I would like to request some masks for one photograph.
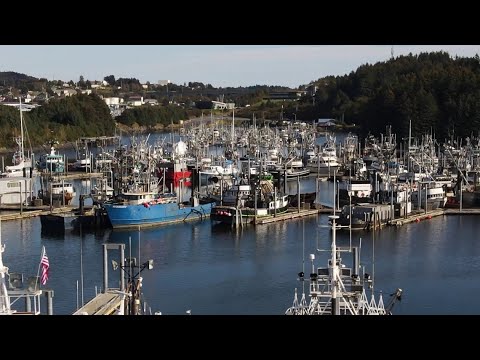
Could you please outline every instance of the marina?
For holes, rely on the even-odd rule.
[[[54,184],[61,190],[60,197],[48,201],[2,205],[0,214],[7,243],[17,225],[29,231],[21,231],[21,243],[34,245],[17,249],[24,256],[41,244],[47,244],[52,266],[51,287],[55,289],[54,314],[198,314],[284,314],[291,303],[292,292],[298,279],[294,274],[305,273],[305,259],[313,254],[321,263],[324,254],[318,249],[329,247],[334,233],[343,258],[352,255],[352,242],[362,253],[362,259],[356,266],[370,276],[362,293],[342,269],[314,271],[319,276],[334,271],[345,286],[332,292],[332,284],[321,282],[328,292],[318,292],[321,284],[316,282],[297,292],[293,305],[286,313],[299,314],[322,313],[383,314],[450,313],[476,311],[467,307],[427,308],[422,305],[422,287],[411,278],[410,261],[427,256],[438,247],[427,248],[420,242],[442,241],[450,244],[455,238],[447,228],[475,221],[475,217],[457,216],[480,214],[467,194],[458,202],[450,201],[455,207],[444,207],[444,198],[453,197],[448,190],[452,180],[445,180],[444,194],[429,183],[420,192],[423,182],[398,182],[398,175],[383,170],[372,153],[355,162],[355,169],[346,169],[344,160],[321,160],[333,164],[329,170],[303,172],[296,157],[277,151],[267,151],[268,161],[255,151],[243,154],[238,169],[234,170],[235,161],[217,160],[216,156],[197,153],[196,161],[178,158],[170,164],[164,148],[155,146],[150,149],[142,139],[130,139],[130,146],[124,146],[114,157],[120,162],[100,162],[99,171],[64,171]],[[126,288],[102,277],[107,266],[109,272],[122,270],[112,268],[110,263],[99,266],[105,259],[101,249],[106,246],[125,246],[137,260],[152,258],[158,266],[143,275],[136,291],[143,301],[141,310],[127,295]],[[171,146],[176,157],[195,143],[173,141]],[[415,257],[403,254],[406,237],[411,247],[423,246]],[[286,165],[270,167],[275,158],[281,159],[289,155],[288,164],[296,164],[289,172]],[[462,225],[461,241],[472,241],[469,229]],[[310,296],[325,297],[321,302],[309,304],[305,295],[312,291]],[[335,230],[330,229],[333,213],[340,226]],[[155,133],[149,141],[156,145],[163,135]],[[56,265],[62,268],[63,278],[54,277]],[[349,134],[343,134],[343,142],[348,145],[352,141]],[[330,159],[334,156],[331,143],[326,148]],[[73,196],[68,199],[62,196],[69,188]],[[186,271],[196,275],[191,279],[183,278]],[[438,261],[450,254],[440,251]],[[402,268],[391,268],[395,262],[403,264]],[[228,140],[223,146],[229,155]],[[379,148],[392,146],[387,141]],[[328,141],[328,133],[320,141]],[[211,151],[220,152],[218,145]],[[21,272],[33,272],[28,267]],[[331,302],[338,295],[338,302]]]
[[[223,45],[198,47],[154,46],[83,48],[58,48],[5,46],[5,71],[0,71],[0,315],[144,316],[148,315],[277,315],[286,321],[306,315],[336,316],[473,315],[480,313],[474,299],[480,295],[480,248],[478,229],[480,210],[480,91],[480,59],[475,46],[323,46]],[[189,81],[192,75],[213,82]],[[82,69],[71,59],[84,58]],[[320,323],[321,332],[333,332]],[[354,340],[357,331],[348,328]]]

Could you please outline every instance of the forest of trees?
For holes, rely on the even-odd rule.
[[[315,98],[307,95],[299,106],[297,117],[302,119],[302,113],[311,118],[332,118],[342,119],[348,124],[354,123],[360,126],[363,133],[370,132],[374,134],[384,133],[387,125],[391,125],[394,133],[401,137],[408,136],[409,120],[412,124],[412,134],[418,136],[427,133],[433,132],[437,138],[442,140],[452,133],[464,137],[478,134],[480,127],[480,64],[478,54],[475,58],[453,57],[444,52],[434,52],[415,55],[400,56],[385,62],[379,62],[373,65],[366,64],[345,76],[323,78],[311,83],[317,87]]]
[[[33,148],[54,139],[60,142],[74,141],[80,137],[85,136],[113,135],[115,128],[115,123],[105,102],[95,94],[79,95],[68,97],[64,99],[55,99],[44,105],[28,112],[23,112],[24,123],[28,133],[28,138]],[[0,148],[15,148],[14,138],[20,134],[20,117],[19,110],[13,107],[0,105],[0,128],[3,135],[0,139]]]
[[[178,124],[180,120],[184,120],[193,115],[198,115],[198,111],[193,113],[181,107],[173,105],[158,107],[148,106],[144,106],[127,109],[119,116],[115,118],[117,122],[131,127],[135,124],[142,127],[152,129],[160,125],[167,126],[171,124]]]
[[[480,59],[478,55],[472,58],[458,57],[453,58],[446,52],[431,52],[397,57],[388,61],[362,65],[356,70],[345,76],[329,76],[311,82],[305,89],[311,89],[298,102],[278,102],[266,101],[238,112],[240,116],[252,118],[254,111],[258,119],[264,118],[276,120],[282,117],[291,120],[295,118],[304,121],[313,121],[319,118],[334,118],[347,125],[354,125],[359,129],[360,135],[385,133],[387,125],[391,125],[398,138],[407,137],[411,120],[413,136],[420,136],[426,133],[433,133],[440,142],[452,135],[463,137],[478,135],[480,128]],[[316,92],[311,91],[315,86]]]

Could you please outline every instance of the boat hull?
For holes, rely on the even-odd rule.
[[[210,215],[213,203],[201,204],[197,206],[192,206],[185,204],[172,203],[156,204],[151,205],[147,204],[129,205],[111,203],[103,205],[113,228],[125,228],[154,226],[159,225],[185,221],[202,219]]]
[[[239,215],[238,220],[240,220],[244,223],[250,223],[254,222],[256,218],[269,217],[273,216],[277,214],[285,213],[288,209],[288,205],[277,209],[257,208],[255,211],[255,208],[243,208],[239,209]],[[235,225],[237,221],[236,214],[237,208],[230,206],[215,206],[212,210],[210,217],[212,221],[231,225]]]

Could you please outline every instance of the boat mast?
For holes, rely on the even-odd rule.
[[[331,254],[332,252],[331,264],[329,264],[331,277],[332,281],[332,297],[331,301],[332,301],[331,307],[332,315],[340,315],[339,304],[337,297],[337,290],[339,282],[339,268],[337,262],[336,236],[336,221],[334,221],[340,217],[335,214],[335,198],[334,203],[333,215],[329,216],[332,221],[332,237]],[[335,197],[335,180],[334,182],[334,199]]]
[[[232,151],[233,153],[234,147],[234,110],[233,108],[232,115],[232,120],[231,135],[231,139]]]
[[[24,137],[23,130],[24,132],[23,125],[23,114],[22,109],[21,96],[19,96],[19,100],[20,106],[19,105],[20,115],[20,119],[21,137],[21,142],[20,146],[21,156],[21,161],[25,160],[24,159]]]
[[[409,130],[408,147],[408,157],[407,168],[410,173],[411,170],[411,165],[410,167],[411,159],[410,161],[411,151],[411,118],[409,121]]]
[[[5,276],[8,272],[8,268],[3,265],[2,254],[4,251],[4,247],[1,243],[1,224],[0,227],[0,314],[11,314],[10,302],[8,294],[5,280]]]

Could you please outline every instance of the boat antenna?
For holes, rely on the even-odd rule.
[[[305,230],[305,223],[303,218],[302,220],[302,273],[305,274]],[[305,281],[302,281],[302,295],[306,294],[305,293]]]
[[[336,186],[335,188],[336,180],[336,170],[334,170],[333,187],[333,210],[332,215],[335,215],[336,211]]]
[[[349,197],[349,203],[350,201],[349,208],[349,222],[350,220],[349,227],[349,240],[350,242],[349,247],[350,245],[349,251],[352,252],[352,212],[351,193],[351,186],[350,184]],[[351,181],[350,179],[350,183],[351,185]]]
[[[132,257],[131,240],[131,236],[129,236],[129,268],[130,266],[129,273],[129,278],[128,280],[130,283],[131,279],[131,275],[133,272],[132,266],[133,267],[132,261]],[[127,285],[130,286],[130,284]]]
[[[23,117],[22,106],[21,97],[19,94],[19,101],[20,119],[21,137],[20,152],[21,150],[21,161],[25,160],[24,159],[24,143],[23,124]]]
[[[80,267],[81,275],[80,273],[81,279],[81,294],[82,306],[84,306],[84,290],[83,271],[83,241],[82,228],[82,224],[80,223]]]
[[[374,273],[375,266],[375,254],[374,250],[375,246],[375,227],[374,225],[372,236],[372,281],[371,285],[372,297],[374,294],[374,290],[375,272]]]
[[[334,205],[332,215],[328,216],[331,220],[332,232],[331,257],[330,263],[329,265],[332,282],[332,286],[331,293],[332,291],[331,302],[331,311],[332,315],[340,315],[339,307],[339,303],[337,297],[337,292],[339,273],[339,268],[337,264],[337,258],[336,235],[336,219],[340,218],[335,214],[335,200],[336,196],[335,189],[336,178],[335,177],[336,171],[334,171],[333,193],[334,199]]]
[[[340,217],[336,215],[332,215],[328,217],[332,220],[332,238],[331,253],[332,255],[330,267],[331,269],[331,279],[333,280],[332,287],[332,302],[331,307],[332,311],[332,315],[340,315],[339,308],[339,303],[337,297],[337,292],[338,282],[337,280],[339,276],[339,268],[337,262],[336,234],[336,221],[334,221]]]
[[[138,226],[138,263],[141,264],[140,257],[140,226]]]
[[[6,280],[6,274],[8,274],[8,268],[3,265],[2,253],[4,252],[5,248],[1,241],[1,220],[0,223],[0,313],[7,314],[11,313],[11,307],[10,298],[8,295],[6,283],[5,278]]]
[[[139,267],[141,263],[140,254],[140,226],[138,226],[138,261]],[[141,299],[141,294],[139,290],[139,294],[138,293],[139,299]],[[146,308],[143,313],[145,314],[146,312]],[[140,290],[141,288],[138,289]],[[141,310],[141,307],[140,308]]]

